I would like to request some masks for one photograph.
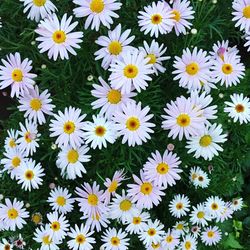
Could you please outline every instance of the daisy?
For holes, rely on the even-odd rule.
[[[17,175],[18,184],[22,184],[22,189],[24,189],[26,191],[31,191],[31,189],[39,189],[39,186],[42,185],[43,181],[42,177],[45,176],[44,170],[39,162],[37,165],[36,162],[31,159],[28,159],[28,160],[21,162],[20,166],[18,170]]]
[[[116,124],[116,128],[118,131],[118,136],[123,136],[122,140],[122,144],[128,142],[128,145],[133,147],[136,145],[142,145],[143,142],[147,142],[151,138],[150,134],[154,132],[151,128],[156,125],[148,121],[154,116],[148,113],[151,109],[147,106],[142,109],[140,101],[138,104],[132,103],[127,103],[127,105],[122,106],[122,111],[117,111],[114,115],[113,119]]]
[[[36,148],[40,146],[39,145],[38,143],[40,139],[39,138],[41,134],[39,133],[38,132],[37,128],[37,124],[33,123],[33,122],[26,119],[25,122],[25,126],[21,123],[19,123],[19,124],[21,131],[19,131],[20,138],[18,139],[17,139],[16,143],[17,143],[19,148],[26,156],[31,155],[31,156],[36,152]]]
[[[180,249],[183,250],[195,250],[197,249],[197,245],[198,243],[194,236],[193,236],[189,234],[187,234],[183,239],[181,243],[180,244]]]
[[[176,194],[171,202],[170,201],[169,208],[171,215],[177,218],[179,218],[186,215],[189,211],[190,203],[189,198],[187,196],[178,194],[177,196]]]
[[[68,179],[73,180],[77,178],[78,177],[82,177],[83,175],[81,174],[85,174],[87,173],[83,163],[91,161],[90,160],[91,156],[86,153],[90,150],[88,146],[84,145],[80,147],[72,148],[72,147],[68,145],[68,146],[62,148],[58,155],[58,160],[57,158],[56,164],[59,169],[61,169],[61,175],[66,177]]]
[[[225,85],[226,87],[230,87],[234,84],[236,86],[245,75],[245,68],[244,64],[240,62],[240,57],[233,53],[229,54],[225,54],[224,56],[224,60],[223,61],[220,57],[218,60],[214,60],[213,65],[211,68],[214,81],[216,83],[220,82],[220,86]]]
[[[80,49],[79,43],[81,43],[83,36],[83,32],[70,32],[78,25],[78,21],[71,24],[72,16],[67,19],[67,14],[64,14],[60,22],[57,16],[53,14],[39,23],[38,28],[34,31],[40,36],[35,40],[41,43],[37,46],[41,54],[42,53],[48,51],[48,56],[50,60],[53,57],[54,62],[58,57],[59,55],[62,60],[69,59],[68,52],[76,56],[75,48]]]
[[[202,133],[198,136],[191,137],[187,142],[188,145],[186,147],[188,150],[189,148],[188,153],[195,153],[194,156],[196,158],[202,157],[206,160],[212,160],[213,157],[219,155],[218,151],[219,152],[223,151],[223,148],[218,144],[220,143],[224,143],[227,139],[226,140],[227,135],[225,134],[221,134],[223,133],[222,126],[221,124],[213,124],[210,126],[206,126]]]
[[[93,249],[92,243],[93,244],[97,243],[96,242],[94,238],[89,236],[94,235],[94,231],[90,231],[90,229],[88,226],[84,226],[82,223],[80,227],[79,228],[76,224],[74,229],[72,226],[69,233],[68,232],[68,236],[73,239],[67,242],[67,244],[70,249],[77,250],[88,250]]]
[[[108,220],[108,216],[107,212],[103,212],[105,213],[96,213],[89,217],[88,215],[81,217],[81,219],[85,219],[87,218],[85,225],[89,226],[91,229],[92,232],[93,230],[98,232],[102,231],[102,227],[107,228],[110,221]]]
[[[216,222],[222,222],[220,223],[224,222],[224,221],[232,218],[232,215],[234,211],[233,210],[231,207],[231,202],[225,202],[225,205],[223,210],[220,215],[220,217],[219,215],[216,219]]]
[[[108,121],[103,117],[99,115],[95,116],[94,115],[92,116],[93,122],[86,122],[84,127],[83,128],[84,132],[83,135],[85,139],[87,144],[90,144],[90,147],[94,149],[98,147],[100,149],[102,149],[102,147],[107,147],[107,142],[111,143],[112,144],[114,143],[117,137],[117,131],[116,131],[114,123],[112,121]]]
[[[139,11],[138,21],[141,33],[143,31],[145,35],[149,33],[151,37],[156,36],[154,37],[158,38],[159,34],[165,34],[170,33],[174,25],[173,15],[169,6],[165,5],[164,2],[158,1],[157,3],[153,1],[152,5],[146,6],[144,7],[144,11]]]
[[[172,250],[176,249],[176,248],[178,245],[180,241],[179,236],[176,232],[170,229],[169,228],[166,234],[165,233],[164,240],[162,242],[163,249]]]
[[[19,103],[22,104],[18,106],[19,110],[25,112],[24,117],[27,118],[35,123],[42,124],[46,122],[44,114],[52,115],[53,113],[51,112],[55,106],[51,104],[50,93],[49,94],[47,89],[40,94],[39,95],[39,90],[37,84],[34,89],[30,90],[29,91],[29,92],[24,93],[24,95],[19,97]]]
[[[241,94],[238,94],[234,93],[234,94],[230,96],[231,100],[231,102],[226,101],[225,104],[228,105],[224,108],[224,112],[228,113],[229,117],[233,118],[234,123],[235,122],[239,121],[241,123],[239,124],[248,123],[250,120],[250,102],[249,98],[244,96],[241,92]]]
[[[74,198],[69,198],[72,196],[67,188],[63,188],[59,187],[54,189],[53,188],[50,193],[47,201],[54,211],[58,211],[60,213],[65,214],[70,212],[73,210]]]
[[[134,50],[122,53],[120,57],[113,62],[110,66],[109,71],[111,71],[111,74],[109,78],[110,83],[112,88],[120,90],[122,94],[129,93],[135,88],[137,92],[141,92],[141,89],[144,90],[148,87],[148,81],[150,81],[153,79],[149,75],[154,73],[152,68],[150,63],[149,65],[150,58],[145,58],[144,53],[138,50]]]
[[[201,240],[206,246],[210,246],[215,245],[221,240],[221,234],[222,236],[220,229],[216,226],[212,227],[212,226],[205,228],[204,232],[202,232],[201,236]]]
[[[222,199],[217,196],[212,196],[208,198],[207,199],[205,203],[205,208],[212,218],[219,217],[222,213],[223,212],[225,207],[225,203]]]
[[[5,138],[4,147],[7,151],[7,149],[11,149],[16,148],[17,144],[16,142],[18,138],[18,131],[13,129],[9,129],[11,130],[7,130],[8,137]]]
[[[2,63],[5,66],[0,66],[0,89],[3,89],[9,86],[11,86],[11,95],[12,99],[15,95],[18,97],[20,93],[22,94],[30,89],[33,89],[33,85],[35,84],[35,81],[33,80],[37,75],[29,72],[32,70],[32,61],[27,58],[25,58],[22,62],[21,59],[20,53],[16,52],[15,54],[9,54],[7,57],[7,62],[5,59],[1,59]]]
[[[197,239],[200,234],[201,228],[197,226],[192,226],[190,232],[191,230],[191,235],[194,236],[195,239]]]
[[[3,238],[1,243],[0,241],[0,249],[5,250],[13,250],[13,244],[12,244],[5,239]]]
[[[210,60],[210,56],[208,56],[206,50],[205,52],[201,48],[199,51],[197,47],[195,47],[192,52],[188,48],[183,50],[183,54],[181,58],[177,56],[175,56],[174,67],[176,70],[172,72],[175,74],[174,80],[179,80],[179,86],[182,87],[187,88],[190,90],[200,90],[204,84],[205,84],[211,80],[211,75],[210,68],[212,64],[212,61]]]
[[[231,205],[231,209],[234,211],[238,211],[242,209],[244,202],[243,204],[243,199],[241,198],[234,198],[232,201]]]
[[[197,171],[197,176],[193,181],[194,186],[196,187],[207,188],[209,186],[210,180],[208,177],[207,173],[202,170],[201,169],[198,173]]]
[[[98,79],[101,84],[101,85],[97,84],[93,84],[94,90],[91,91],[92,96],[98,98],[97,100],[91,103],[91,105],[93,109],[97,109],[101,108],[100,112],[99,114],[108,118],[111,118],[115,112],[123,110],[122,109],[122,105],[126,105],[129,102],[136,102],[130,97],[132,97],[136,96],[136,93],[132,92],[132,91],[128,93],[121,93],[121,90],[119,90],[109,87],[111,86],[100,77]]]
[[[29,13],[27,17],[31,20],[36,20],[34,21],[39,22],[40,19],[43,19],[57,10],[56,6],[49,0],[21,0],[19,1],[23,2],[24,6],[25,7],[23,12],[25,13],[29,11]]]
[[[193,205],[193,209],[191,213],[190,214],[190,223],[191,221],[192,225],[196,225],[196,224],[203,227],[208,225],[208,222],[206,222],[211,220],[211,219],[208,212],[205,208],[204,204],[198,204],[195,208]]]
[[[36,225],[40,225],[43,224],[43,217],[41,213],[39,212],[35,212],[37,213],[33,213],[31,217],[31,221]]]
[[[194,19],[194,13],[193,8],[191,5],[190,1],[186,0],[177,0],[173,2],[172,13],[173,14],[175,15],[171,18],[173,18],[175,22],[174,23],[174,27],[176,35],[179,36],[182,32],[185,36],[187,32],[186,30],[192,29],[191,28],[192,24],[188,21]]]
[[[161,200],[161,196],[165,195],[166,194],[162,192],[162,188],[154,185],[153,183],[145,179],[145,175],[141,170],[140,173],[140,178],[135,175],[133,175],[133,179],[136,184],[128,184],[128,196],[132,198],[131,202],[135,203],[136,201],[136,204],[139,209],[144,209],[142,208],[148,209],[152,209],[153,205],[158,206]]]
[[[153,244],[151,243],[157,244],[157,243],[162,241],[164,233],[165,233],[162,229],[164,228],[164,224],[163,226],[160,221],[156,219],[155,221],[149,220],[142,232],[140,232],[139,237],[139,238],[143,243],[147,247],[151,245]]]
[[[153,69],[155,74],[158,75],[158,72],[163,73],[166,71],[166,68],[162,66],[162,62],[163,62],[170,59],[170,57],[168,56],[163,56],[165,53],[167,49],[167,47],[164,48],[164,44],[159,45],[159,43],[154,40],[153,40],[150,45],[145,41],[143,43],[144,47],[139,47],[139,50],[144,52],[144,57],[145,57],[150,59],[148,63],[149,64],[151,65]]]
[[[14,242],[14,246],[19,249],[24,249],[24,248],[26,245],[26,243],[23,238],[21,234],[19,234],[18,237]]]
[[[87,17],[84,27],[86,30],[91,24],[91,29],[94,30],[98,31],[100,27],[100,23],[109,29],[110,29],[110,25],[114,24],[112,18],[117,18],[120,16],[114,12],[118,10],[121,8],[122,4],[116,1],[118,0],[73,0],[73,1],[76,5],[80,6],[76,8],[73,11],[76,17]]]
[[[7,198],[5,200],[5,204],[1,204],[0,202],[0,221],[5,224],[5,229],[7,230],[16,231],[16,228],[21,229],[24,227],[22,226],[26,224],[26,222],[24,219],[25,219],[29,217],[29,214],[24,207],[24,205],[23,201],[18,201],[15,197],[12,203],[11,200]]]
[[[73,147],[74,148],[79,147],[84,143],[83,136],[83,132],[82,130],[84,126],[84,124],[83,120],[86,116],[85,114],[81,116],[81,110],[70,106],[69,108],[65,108],[64,112],[63,114],[60,110],[57,115],[56,113],[54,116],[55,119],[51,120],[50,127],[51,137],[57,137],[56,142],[56,143],[60,147],[65,146],[65,147],[69,145]]]
[[[116,60],[115,59],[119,58],[120,54],[131,50],[134,49],[133,47],[128,45],[135,39],[135,36],[133,36],[129,37],[130,33],[131,33],[131,29],[126,30],[122,34],[121,29],[121,24],[118,24],[115,28],[115,29],[111,31],[110,29],[108,32],[108,36],[101,36],[95,41],[98,45],[104,47],[95,52],[95,60],[99,60],[102,59],[102,67],[106,70],[109,68],[110,64],[114,62]]]
[[[189,230],[189,227],[187,222],[183,221],[179,221],[178,223],[177,221],[173,228],[173,232],[179,236],[182,235],[182,236],[186,234]]]
[[[167,106],[164,110],[167,114],[162,116],[164,120],[162,123],[162,128],[170,131],[167,137],[172,137],[174,140],[178,136],[178,140],[182,140],[183,136],[187,139],[191,136],[198,135],[204,128],[205,117],[202,114],[202,110],[194,106],[194,100],[188,99],[182,96],[177,98],[175,102],[171,100],[171,103],[166,105]]]

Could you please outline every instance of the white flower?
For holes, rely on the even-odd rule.
[[[178,194],[177,196],[176,194],[171,202],[170,201],[169,208],[171,215],[177,218],[179,218],[186,215],[189,211],[190,203],[189,198],[187,196]]]
[[[199,204],[195,207],[193,207],[193,209],[191,213],[190,214],[190,221],[193,225],[197,224],[199,226],[205,227],[204,226],[208,225],[208,222],[206,222],[211,220],[209,213],[205,208],[204,204]]]
[[[201,234],[201,240],[206,246],[210,246],[215,245],[221,240],[221,232],[217,226],[212,227],[212,226],[206,228],[205,229]]]
[[[16,145],[16,141],[18,137],[18,131],[13,129],[9,129],[11,130],[7,130],[8,137],[5,138],[4,147],[6,150],[16,148],[17,144]]]

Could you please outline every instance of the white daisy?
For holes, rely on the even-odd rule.
[[[172,250],[176,249],[176,248],[180,241],[179,236],[174,230],[168,229],[167,233],[166,233],[162,242],[163,249]]]
[[[207,173],[202,170],[201,170],[197,172],[197,176],[193,181],[194,186],[196,187],[207,188],[209,186],[210,180],[208,177]]]
[[[231,207],[231,202],[225,202],[224,208],[220,215],[221,216],[217,216],[216,221],[216,222],[220,222],[223,223],[224,221],[232,218],[232,214],[234,213],[233,209]]]
[[[9,129],[11,130],[7,130],[7,132],[8,136],[5,138],[4,147],[7,151],[7,149],[11,149],[16,148],[17,144],[16,142],[18,137],[18,131],[13,129]]]
[[[187,234],[187,233],[189,230],[189,226],[187,222],[183,221],[180,221],[176,222],[176,223],[173,228],[173,233],[179,236],[182,235],[182,236],[186,234]]]
[[[187,196],[178,194],[177,196],[176,194],[170,203],[169,206],[169,210],[172,216],[179,218],[186,215],[189,211],[190,203],[189,198]]]
[[[87,219],[85,223],[88,227],[89,225],[91,229],[93,231],[99,232],[103,230],[102,227],[107,228],[110,221],[108,219],[108,214],[106,212],[102,213],[97,212],[99,213],[94,214],[91,216],[84,216],[80,219]]]
[[[193,237],[197,239],[198,237],[199,235],[200,237],[201,228],[198,226],[192,226],[190,231],[192,236],[195,236]]]
[[[193,167],[190,169],[190,173],[189,176],[190,182],[192,182],[193,184],[193,182],[197,177],[199,174],[199,172],[204,171],[199,167]]]
[[[180,243],[180,249],[183,250],[197,250],[197,245],[198,243],[194,236],[193,236],[189,234],[187,234],[187,235],[183,237],[183,239]]]
[[[196,224],[203,227],[208,225],[208,222],[206,222],[211,220],[209,213],[205,208],[204,204],[200,203],[202,204],[198,204],[195,208],[194,205],[192,211],[190,214],[190,223],[191,221],[192,225],[196,225]]]
[[[215,218],[220,216],[224,210],[225,206],[225,203],[220,197],[216,196],[211,196],[206,200],[205,204],[205,208],[210,214],[211,218]]]
[[[222,234],[220,230],[217,226],[212,227],[212,226],[206,228],[205,229],[201,234],[201,240],[206,246],[210,246],[215,245],[221,240],[221,236]]]
[[[1,243],[0,241],[0,249],[3,250],[13,250],[13,244],[10,243],[10,242],[3,238],[2,241]]]
[[[238,211],[242,209],[243,205],[244,205],[243,200],[242,198],[235,198],[232,200],[231,207],[233,211]]]

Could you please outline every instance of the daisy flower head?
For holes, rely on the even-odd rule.
[[[174,79],[179,81],[179,86],[186,88],[189,90],[201,90],[202,86],[208,83],[211,79],[211,73],[210,69],[212,62],[207,54],[207,52],[202,50],[195,47],[192,52],[188,48],[183,50],[182,57],[175,56],[174,67],[176,70],[172,71],[175,76]]]
[[[231,102],[225,101],[226,107],[224,108],[224,112],[228,113],[228,116],[232,118],[234,122],[235,122],[239,121],[240,123],[241,124],[250,122],[250,102],[249,98],[244,96],[243,93],[239,94],[234,93],[234,94],[230,96],[231,100]]]
[[[33,213],[31,217],[31,221],[36,225],[41,225],[43,222],[43,217],[41,213],[39,212],[35,212],[37,213]]]
[[[190,201],[188,197],[187,196],[178,194],[177,196],[176,194],[171,202],[170,201],[169,208],[171,215],[177,218],[179,218],[183,216],[187,215],[190,209]]]
[[[78,147],[74,148],[68,145],[68,146],[62,148],[58,155],[58,160],[57,158],[56,164],[59,169],[61,169],[61,175],[66,178],[72,180],[77,179],[75,178],[80,177],[84,176],[81,174],[85,174],[87,173],[85,168],[83,164],[90,161],[91,156],[86,153],[89,151],[89,147],[85,145]]]
[[[193,180],[193,184],[196,188],[199,187],[203,188],[203,189],[208,187],[210,182],[210,178],[209,180],[207,173],[205,171],[201,170],[197,173],[197,177]]]
[[[174,230],[168,229],[167,233],[166,233],[162,242],[163,249],[172,250],[176,249],[176,248],[179,244],[180,241],[179,236]]]
[[[31,159],[29,159],[25,161],[22,161],[19,168],[18,169],[17,176],[18,184],[22,184],[22,189],[30,191],[33,189],[39,189],[43,182],[43,181],[42,177],[45,176],[44,170],[39,162],[37,165],[36,162]]]
[[[99,115],[96,116],[94,115],[92,116],[93,122],[86,122],[84,127],[83,128],[84,132],[83,135],[86,141],[86,144],[90,144],[90,147],[94,149],[98,147],[100,149],[102,149],[102,147],[106,148],[107,146],[107,142],[111,143],[112,144],[114,143],[117,137],[117,132],[114,123]]]
[[[86,114],[82,115],[81,114],[81,110],[70,106],[69,108],[65,108],[64,113],[61,111],[54,115],[54,119],[52,119],[50,125],[50,129],[49,129],[51,133],[50,136],[53,137],[57,137],[56,142],[56,143],[60,147],[65,146],[65,147],[69,145],[73,147],[74,148],[79,147],[84,143],[83,136],[83,130],[84,124],[83,120],[86,116]]]
[[[36,20],[34,21],[39,22],[40,19],[43,19],[55,12],[57,9],[55,5],[49,0],[20,0],[24,5],[24,10],[23,12],[25,13],[29,11],[27,18],[31,20]]]
[[[221,240],[221,236],[222,234],[220,230],[217,226],[211,226],[206,228],[205,228],[203,232],[201,234],[201,240],[206,246],[210,246],[215,245]]]
[[[211,218],[215,218],[220,217],[220,216],[223,212],[225,207],[225,203],[220,197],[216,196],[212,196],[208,198],[207,199],[205,203],[205,208],[209,214],[210,214]]]
[[[221,124],[216,124],[216,123],[209,126],[206,126],[202,133],[200,135],[191,137],[187,142],[186,148],[188,149],[188,153],[193,153],[194,151],[194,157],[197,158],[203,157],[206,160],[212,160],[213,156],[218,156],[219,154],[218,152],[223,152],[223,148],[218,144],[224,143],[227,139],[226,140],[227,135],[225,134],[221,134],[223,133],[222,126]]]
[[[100,213],[98,212],[92,215],[92,216],[85,215],[80,219],[87,219],[85,223],[85,225],[89,226],[91,229],[92,232],[93,230],[98,232],[102,231],[102,227],[105,228],[107,228],[110,223],[109,219],[108,218],[108,214],[106,210],[104,213]]]
[[[17,144],[16,142],[18,138],[18,131],[13,129],[9,129],[11,130],[7,130],[7,132],[8,136],[5,138],[4,147],[7,151],[7,149],[11,149],[16,148]]]
[[[150,58],[145,57],[144,52],[137,50],[131,50],[133,51],[128,51],[121,54],[119,58],[114,61],[110,66],[109,71],[111,71],[111,74],[109,78],[110,83],[112,88],[120,90],[122,94],[126,93],[130,93],[134,88],[140,94],[141,90],[145,90],[148,86],[148,81],[150,81],[153,79],[149,75],[154,73],[151,64],[149,64]]]
[[[39,35],[35,40],[41,43],[37,46],[41,54],[48,51],[48,56],[50,60],[53,57],[54,62],[59,56],[62,60],[66,59],[69,60],[69,56],[68,52],[74,55],[76,55],[75,49],[80,49],[79,43],[81,43],[83,36],[83,32],[70,32],[77,26],[78,22],[71,23],[72,17],[67,18],[67,14],[64,14],[60,22],[58,17],[54,14],[45,19],[40,21],[38,28],[34,31]]]
[[[238,211],[242,209],[243,205],[244,205],[243,200],[242,198],[234,198],[232,201],[231,205],[231,209],[234,211]]]
[[[19,249],[24,249],[24,248],[26,245],[26,243],[23,238],[21,234],[19,234],[18,237],[14,242],[14,246]]]
[[[157,151],[156,152],[151,154],[152,157],[149,157],[143,167],[145,178],[154,183],[154,185],[166,188],[169,186],[172,186],[176,184],[176,180],[180,180],[181,178],[179,174],[183,171],[178,167],[181,163],[180,158],[175,154],[166,150],[165,151],[162,157],[160,153],[161,152]]]
[[[73,0],[74,3],[79,6],[74,9],[73,11],[76,17],[87,17],[84,27],[87,30],[89,26],[93,30],[95,29],[97,32],[99,29],[101,24],[110,29],[110,25],[114,24],[112,18],[117,18],[120,16],[114,12],[118,10],[121,8],[122,4],[116,0]]]
[[[172,101],[165,106],[167,107],[163,110],[166,112],[166,115],[161,115],[164,120],[162,123],[162,128],[166,130],[170,130],[168,137],[172,137],[174,140],[178,135],[178,140],[182,140],[184,136],[187,140],[191,136],[198,135],[204,128],[204,124],[206,120],[204,116],[202,116],[203,111],[194,105],[194,100],[187,99],[183,96],[176,99],[176,101]]]
[[[3,89],[9,86],[11,86],[11,95],[12,99],[15,96],[19,97],[20,94],[23,94],[29,90],[34,88],[35,81],[33,80],[37,75],[29,72],[32,70],[32,61],[27,58],[26,58],[22,61],[20,53],[16,52],[15,54],[10,54],[7,56],[7,60],[3,59],[1,59],[3,66],[0,66],[0,89]]]
[[[68,189],[66,188],[59,187],[54,189],[50,191],[50,193],[47,201],[54,211],[64,214],[71,212],[73,210],[73,206],[75,199],[70,197],[73,195],[71,194],[70,194]]]
[[[90,231],[90,229],[88,226],[81,224],[81,225],[79,228],[76,224],[74,229],[73,227],[70,228],[70,232],[68,232],[68,236],[72,239],[67,242],[69,249],[78,250],[89,250],[93,249],[92,243],[93,244],[97,243],[96,242],[94,238],[90,236],[94,234],[94,231]]]
[[[111,89],[110,85],[106,82],[100,77],[98,79],[101,84],[101,85],[97,84],[93,84],[94,90],[91,91],[92,96],[98,98],[97,100],[91,103],[93,109],[96,109],[101,108],[100,112],[99,114],[108,118],[111,118],[116,111],[121,111],[122,109],[122,105],[126,105],[129,102],[136,102],[131,98],[137,95],[133,92],[132,91],[128,93],[121,93],[121,90],[112,88]]]
[[[159,43],[154,40],[153,40],[150,45],[145,41],[143,43],[144,47],[139,47],[139,51],[143,51],[145,57],[150,59],[148,63],[149,64],[151,65],[154,71],[154,74],[158,75],[158,72],[163,73],[166,71],[166,68],[162,66],[162,62],[163,62],[170,59],[170,57],[168,56],[163,56],[165,53],[167,49],[167,47],[164,48],[164,44],[159,45]]]
[[[153,117],[153,114],[148,114],[150,110],[149,105],[144,108],[141,107],[140,101],[138,104],[134,103],[128,103],[122,106],[122,111],[117,111],[114,115],[113,120],[116,124],[116,128],[118,132],[118,136],[123,136],[122,140],[122,144],[127,142],[129,146],[141,145],[146,142],[151,139],[150,134],[155,132],[151,128],[156,125],[148,121]]]
[[[7,250],[13,250],[13,244],[10,243],[10,242],[3,238],[1,242],[0,243],[0,249]]]
[[[20,229],[24,228],[23,227],[26,223],[25,219],[29,217],[29,214],[24,207],[24,205],[23,201],[18,201],[15,197],[12,203],[11,200],[7,198],[5,200],[5,204],[1,204],[0,202],[0,222],[4,224],[6,230],[16,231],[16,228]]]
[[[133,177],[135,184],[128,184],[128,196],[132,198],[131,202],[136,203],[137,208],[141,209],[145,208],[146,209],[152,209],[153,205],[158,206],[161,200],[163,199],[160,197],[165,195],[165,193],[161,191],[163,190],[162,188],[155,185],[151,182],[147,180],[146,179],[144,174],[142,170],[140,172],[140,178],[135,175],[133,175]]]
[[[139,19],[138,23],[140,28],[140,31],[145,33],[143,34],[147,35],[149,32],[151,37],[155,36],[157,39],[160,33],[161,35],[169,33],[172,29],[174,25],[174,22],[173,15],[169,6],[164,3],[165,2],[158,1],[157,3],[153,1],[152,5],[146,6],[145,6],[143,11],[139,11],[138,19]]]
[[[190,214],[190,222],[194,225],[202,226],[203,227],[208,225],[208,222],[206,222],[211,220],[209,213],[205,208],[204,204],[199,204],[195,207],[193,207],[192,212]]]
[[[192,234],[187,234],[187,235],[183,237],[183,239],[180,243],[180,249],[185,250],[195,250],[197,249],[197,245],[198,243],[194,236],[190,235]]]
[[[178,236],[182,235],[182,236],[186,234],[189,230],[189,226],[187,222],[183,221],[177,221],[172,230],[174,234],[178,235]]]
[[[134,49],[133,47],[129,45],[135,38],[135,36],[133,36],[129,37],[130,33],[131,33],[131,29],[128,29],[122,33],[122,31],[121,24],[118,24],[115,28],[115,29],[111,31],[110,29],[108,32],[108,36],[100,36],[96,41],[96,43],[100,46],[102,46],[102,48],[95,52],[95,60],[99,60],[102,59],[102,67],[106,70],[109,68],[110,64],[114,62],[115,59],[119,58],[120,54]]]
[[[225,205],[223,210],[220,215],[220,217],[219,215],[216,219],[216,222],[220,222],[223,223],[224,221],[232,218],[232,215],[234,211],[233,210],[231,207],[231,202],[225,202]]]

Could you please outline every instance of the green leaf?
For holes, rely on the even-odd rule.
[[[226,249],[243,249],[243,245],[242,247],[239,242],[235,239],[235,237],[233,233],[230,233],[227,239],[224,243],[225,244],[223,244]]]

